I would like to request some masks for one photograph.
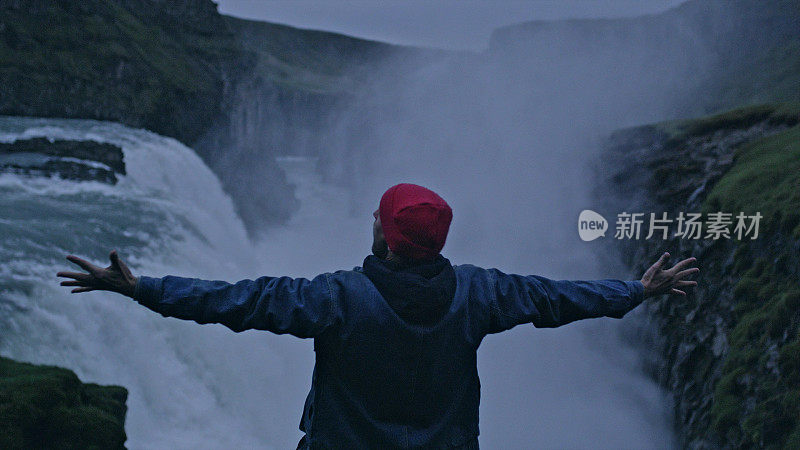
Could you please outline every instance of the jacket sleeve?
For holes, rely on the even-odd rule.
[[[143,276],[138,277],[133,299],[164,316],[196,321],[200,323],[219,323],[237,332],[249,329],[267,330],[277,334],[287,333],[303,338],[317,336],[336,323],[341,316],[330,287],[329,274],[322,274],[312,279],[281,277],[261,277],[254,280],[242,280],[233,284],[223,281],[214,281],[173,276],[158,278]]]
[[[488,269],[486,273],[488,285],[487,290],[482,296],[487,303],[487,333],[497,333],[524,323],[531,323],[536,327],[558,327],[580,319],[603,317],[621,318],[644,301],[644,287],[640,281],[625,281],[614,279],[605,279],[592,281],[574,280],[553,280],[541,276],[506,274],[496,269]]]

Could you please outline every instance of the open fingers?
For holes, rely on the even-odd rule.
[[[677,272],[691,264],[697,261],[695,257],[691,257],[686,259],[685,259],[675,264],[670,270],[674,272]]]
[[[56,275],[59,277],[66,277],[73,278],[77,280],[89,280],[92,276],[89,274],[78,272],[65,272],[61,271],[63,272],[58,272]]]
[[[699,272],[699,268],[694,267],[694,268],[687,269],[679,272],[673,276],[677,279],[681,279],[693,274]]]
[[[91,291],[96,290],[95,288],[91,287],[80,287],[72,290],[71,289],[71,293],[76,293],[87,292]]]
[[[697,281],[689,280],[680,280],[675,283],[675,285],[680,287],[689,286],[697,286]]]
[[[645,277],[652,278],[656,272],[660,270],[666,261],[669,257],[669,253],[665,251],[661,256],[653,265],[649,267],[645,273]]]
[[[98,269],[98,267],[92,264],[87,261],[73,255],[67,255],[66,259],[76,264],[88,272],[92,272]]]
[[[120,262],[120,260],[116,250],[112,250],[109,255],[109,258],[112,263],[118,266]]]
[[[672,288],[671,291],[671,293],[685,296],[687,294],[683,291],[675,288]]]
[[[130,273],[129,269],[128,269],[126,264],[121,260],[116,250],[112,250],[109,255],[109,258],[111,262],[113,267],[117,269],[120,273],[126,274]]]
[[[60,284],[62,286],[86,286],[88,285],[88,281],[73,280],[70,280],[66,281],[61,281]]]
[[[664,252],[658,260],[653,266],[657,269],[662,268],[663,266],[670,257],[670,255],[668,252]]]

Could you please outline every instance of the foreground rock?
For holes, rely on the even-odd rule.
[[[54,448],[65,449],[84,449],[89,448],[122,449],[127,438],[124,428],[127,393],[125,388],[117,386],[102,386],[90,383],[82,383],[72,371],[52,366],[41,366],[18,362],[0,356],[0,448],[7,449]]]

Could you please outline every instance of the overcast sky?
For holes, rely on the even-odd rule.
[[[683,2],[684,0],[494,0],[405,0],[401,1],[291,0],[217,0],[221,14],[287,24],[298,27],[333,31],[350,35],[394,43],[453,49],[482,50],[487,47],[490,31],[500,26],[538,19],[619,17],[658,13]]]

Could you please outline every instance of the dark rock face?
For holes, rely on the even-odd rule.
[[[131,0],[66,2],[51,0],[18,1],[2,0],[0,4],[0,51],[4,68],[0,73],[0,114],[48,117],[85,118],[116,121],[134,127],[141,127],[191,144],[218,114],[223,85],[235,77],[240,67],[248,68],[247,57],[233,41],[211,0],[168,2],[152,0]]]
[[[331,127],[337,111],[353,97],[353,93],[367,82],[383,61],[391,57],[427,55],[428,59],[441,57],[445,52],[397,46],[320,31],[298,29],[282,25],[225,17],[226,25],[242,48],[253,57],[253,68],[224,89],[220,115],[192,145],[221,180],[225,188],[232,196],[238,212],[251,235],[257,235],[268,226],[286,221],[299,205],[284,174],[275,161],[275,156],[298,155],[324,158],[333,153],[327,132]]]
[[[208,130],[220,123],[229,123],[225,109],[230,106],[230,95],[243,76],[255,70],[256,56],[245,49],[210,0],[130,0],[65,2],[53,0],[18,1],[0,0],[0,59],[4,68],[0,73],[0,114],[109,120],[176,138],[192,148]],[[242,158],[234,142],[229,146],[199,149],[198,153],[219,177],[251,231],[266,224],[283,222],[296,202],[293,192],[268,149],[248,150],[255,158]],[[92,179],[112,183],[117,179],[112,172],[60,160],[42,163],[35,167],[9,163],[5,168],[20,173],[47,175],[58,174],[69,179]],[[217,152],[228,152],[230,161],[242,164],[227,171],[220,171]],[[259,177],[253,173],[254,167],[263,170]]]
[[[298,206],[291,187],[274,159],[277,154],[302,154],[315,156],[326,149],[318,132],[336,103],[370,74],[370,63],[399,52],[415,53],[419,50],[328,33],[221,16],[212,0],[89,0],[78,2],[51,0],[0,0],[0,114],[48,117],[83,118],[114,121],[173,137],[193,148],[220,179],[252,236],[266,226],[283,223]],[[79,168],[49,167],[43,173],[62,172],[81,178],[103,175],[88,173]]]
[[[761,302],[768,294],[758,289],[773,289],[791,296],[791,286],[759,280],[751,288],[752,298],[746,299],[742,280],[762,273],[766,276],[770,262],[780,261],[774,268],[789,280],[798,280],[797,268],[800,263],[800,243],[780,228],[763,228],[755,241],[689,239],[672,236],[667,239],[623,239],[608,245],[611,260],[620,260],[635,273],[643,273],[665,250],[673,254],[672,263],[689,256],[697,256],[701,269],[697,286],[689,296],[652,299],[645,303],[646,313],[633,339],[641,343],[647,372],[671,393],[674,401],[674,421],[684,449],[744,448],[786,441],[793,425],[778,422],[797,413],[780,413],[782,406],[774,404],[775,392],[789,392],[779,382],[785,376],[774,373],[778,366],[778,350],[796,335],[797,318],[785,317],[785,323],[772,323],[776,337],[764,343],[760,334],[742,338],[742,328],[747,329],[746,302]],[[743,145],[784,131],[798,123],[798,116],[776,117],[770,114],[771,108],[756,108],[747,113],[737,113],[691,122],[638,127],[615,132],[608,140],[598,172],[596,201],[612,223],[615,214],[625,211],[651,213],[667,212],[673,220],[679,212],[698,212],[717,207],[706,202],[709,193],[735,162],[735,150]],[[751,360],[748,374],[733,370],[746,346],[773,350],[771,357],[766,351],[764,361]],[[773,409],[772,418],[758,417],[758,411],[764,408]],[[734,397],[736,405],[728,404]]]
[[[128,390],[119,386],[102,386],[90,383],[82,383],[72,371],[52,366],[41,366],[17,362],[0,356],[0,448],[11,449],[45,448],[84,449],[88,448],[123,449],[127,438],[124,428]]]
[[[140,16],[147,17],[152,20],[161,22],[180,29],[188,29],[204,35],[224,35],[227,29],[222,18],[218,13],[216,3],[210,0],[118,0],[120,4],[132,13]]]
[[[118,183],[117,175],[126,175],[122,149],[115,145],[93,141],[54,140],[52,142],[46,138],[33,138],[6,143],[0,143],[0,172],[8,172],[33,176],[57,176],[64,179],[83,181],[96,181],[112,184]]]
[[[214,124],[195,145],[198,153],[215,173],[219,176],[225,190],[231,194],[239,215],[246,224],[249,234],[257,235],[268,225],[285,222],[299,206],[293,192],[294,186],[289,186],[284,173],[274,160],[277,155],[301,155],[312,156],[321,153],[320,130],[327,112],[336,99],[335,95],[283,88],[256,75],[237,84],[232,93],[226,96],[227,113]]]

